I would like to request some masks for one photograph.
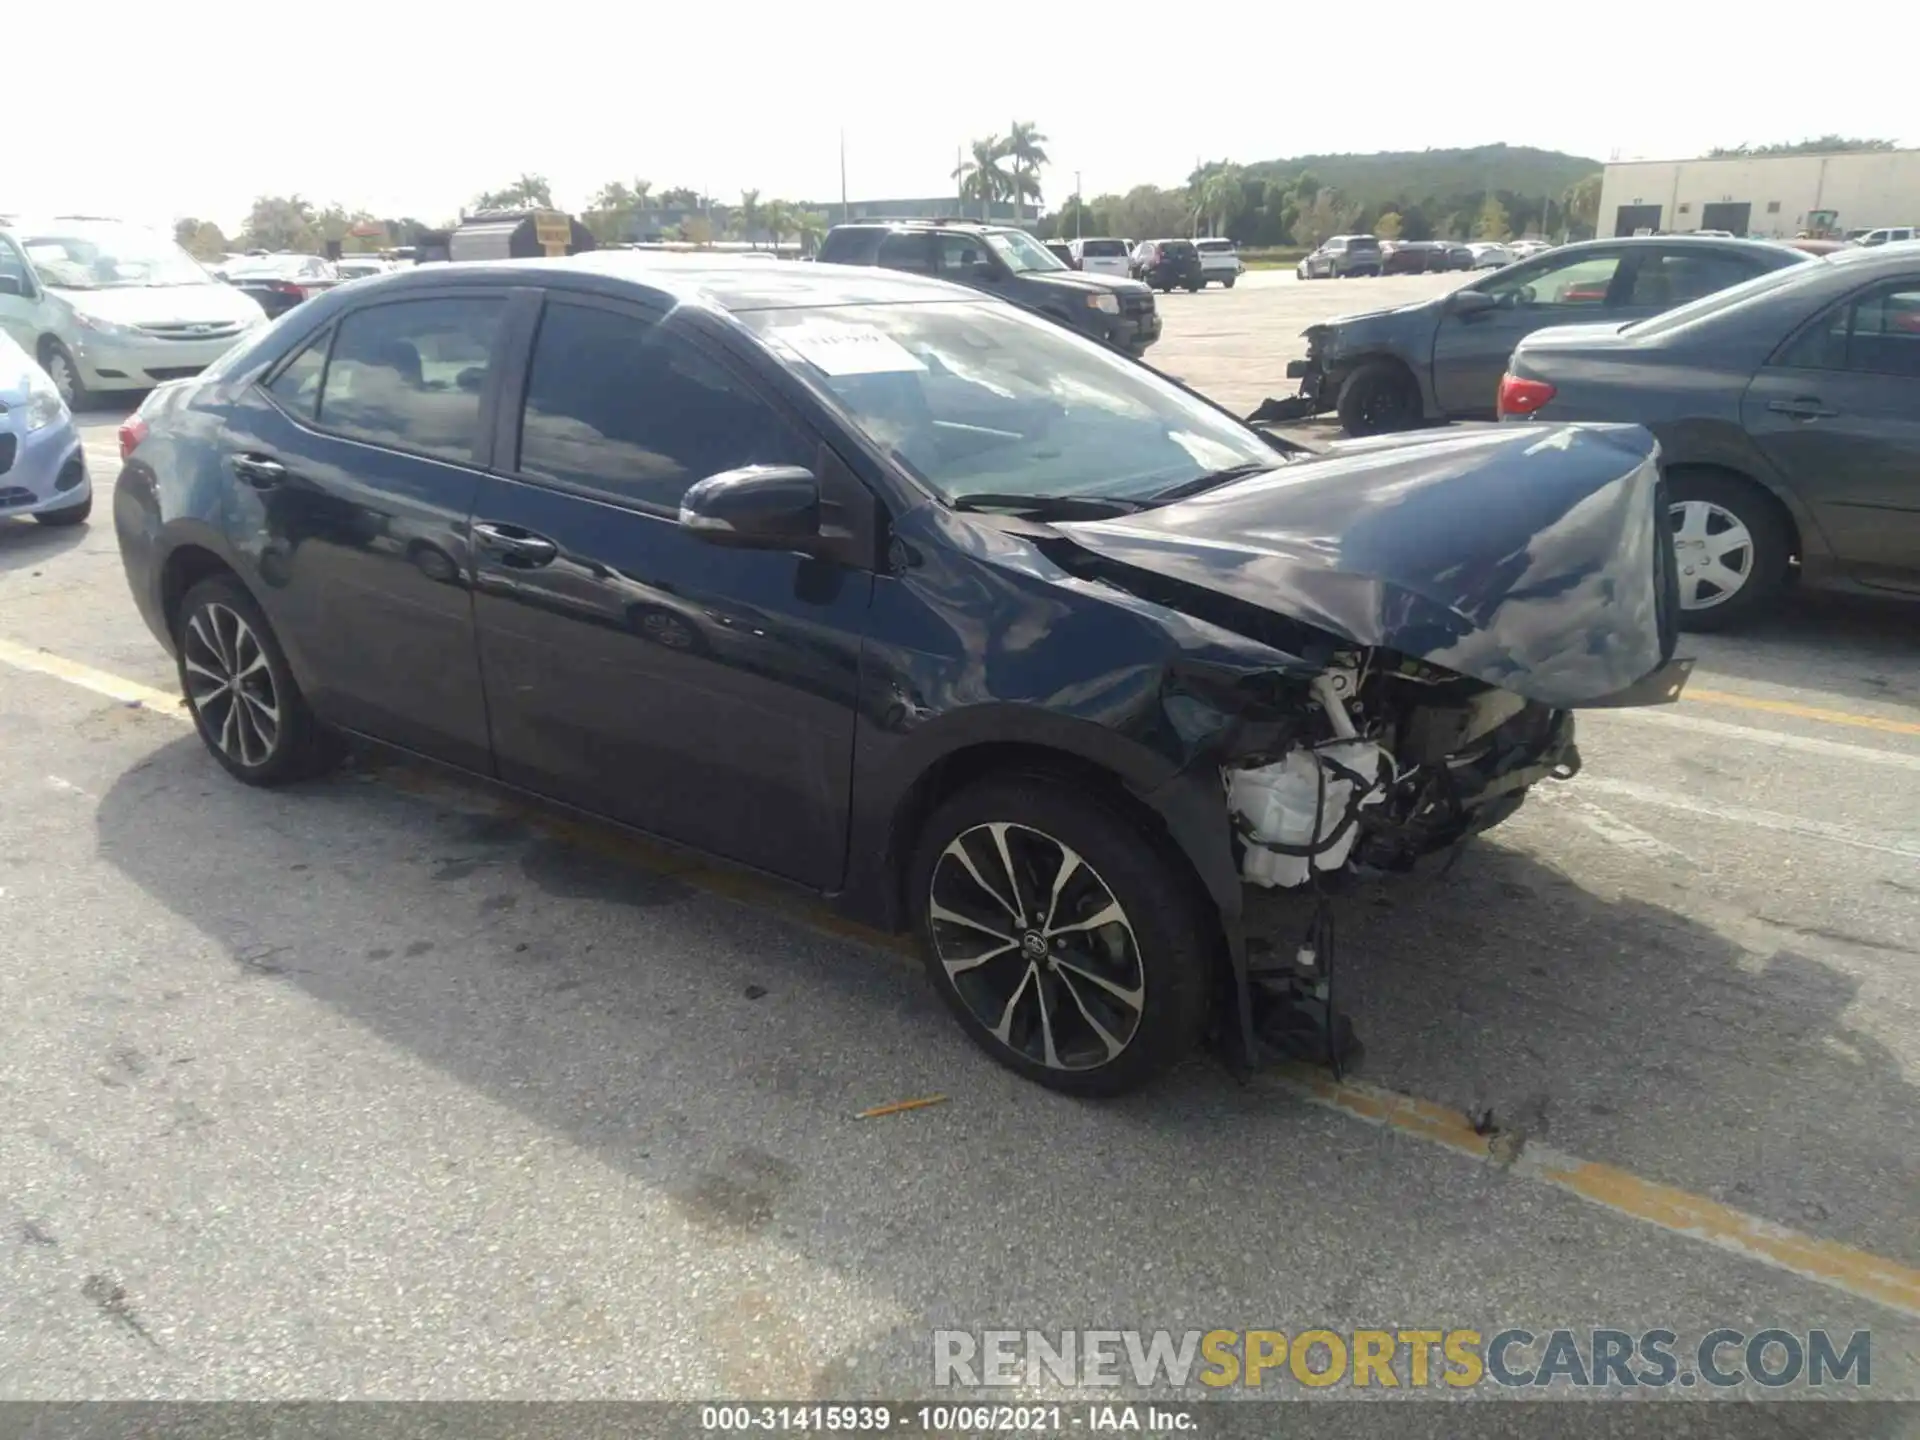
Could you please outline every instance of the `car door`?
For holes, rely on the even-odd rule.
[[[875,262],[879,267],[926,275],[934,274],[933,242],[930,233],[910,232],[889,232],[881,240],[875,253]]]
[[[1810,509],[1839,561],[1859,582],[1920,592],[1920,262],[1911,275],[1873,285],[1815,320],[1759,370],[1742,401],[1745,429]]]
[[[940,232],[935,239],[936,274],[944,280],[997,294],[1004,294],[1011,276],[983,239],[975,235],[957,232]]]
[[[37,358],[36,349],[39,337],[39,310],[42,300],[35,277],[25,258],[8,237],[0,234],[0,332],[8,335],[29,354]]]
[[[483,483],[475,511],[476,625],[500,779],[817,888],[839,884],[844,866],[860,644],[873,583],[871,568],[793,553],[717,547],[677,524],[680,496],[707,475],[751,464],[805,464],[828,486],[838,464],[815,430],[773,394],[762,376],[688,323],[623,302],[556,290],[546,295],[520,389],[525,403],[504,420],[496,470]]]
[[[473,631],[466,527],[489,449],[489,417],[509,298],[503,290],[445,290],[363,305],[340,316],[237,400],[226,415],[220,439],[232,485],[228,536],[259,577],[256,589],[276,629],[303,661],[312,704],[326,720],[482,772],[490,768],[490,748]]]
[[[1443,305],[1433,342],[1432,379],[1438,409],[1451,418],[1493,418],[1499,385],[1515,346],[1526,335],[1547,326],[1609,320],[1623,307],[1631,278],[1631,268],[1623,264],[1624,252],[1618,248],[1601,248],[1570,256],[1555,256],[1508,267],[1455,293],[1487,294],[1497,303],[1490,309],[1456,310]]]

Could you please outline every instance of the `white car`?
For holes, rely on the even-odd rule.
[[[1232,288],[1237,278],[1246,270],[1238,255],[1233,240],[1226,238],[1201,238],[1194,241],[1201,258],[1203,284],[1217,282],[1225,288]]]
[[[1850,243],[1863,247],[1872,247],[1890,243],[1909,242],[1916,238],[1916,227],[1908,226],[1887,227],[1871,230]]]
[[[1089,273],[1104,274],[1127,278],[1129,274],[1129,252],[1131,248],[1125,240],[1106,237],[1077,237],[1066,242],[1071,256],[1069,263],[1076,269]]]
[[[1497,269],[1513,263],[1517,257],[1506,244],[1491,242],[1473,242],[1468,247],[1474,256],[1473,269]]]
[[[58,217],[43,221],[16,218],[0,220],[0,327],[44,367],[69,409],[84,409],[95,394],[147,390],[158,384],[199,374],[246,334],[268,322],[260,304],[218,280],[167,235],[118,221]]]
[[[1530,259],[1553,248],[1550,242],[1539,239],[1528,238],[1509,242],[1507,247],[1516,261]]]

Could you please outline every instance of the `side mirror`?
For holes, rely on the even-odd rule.
[[[1497,297],[1478,290],[1463,289],[1451,293],[1446,306],[1449,313],[1464,317],[1485,313],[1498,307],[1500,302]]]
[[[714,474],[692,485],[682,498],[678,519],[680,526],[709,543],[736,548],[785,550],[802,549],[820,537],[821,506],[819,484],[812,470],[796,466],[749,466]]]
[[[26,293],[21,278],[13,275],[0,275],[0,295],[8,295],[16,297],[24,297]]]

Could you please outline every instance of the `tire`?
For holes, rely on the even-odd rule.
[[[1204,289],[1205,283],[1203,280],[1198,282],[1188,282],[1185,287],[1190,293],[1197,293]]]
[[[1376,361],[1363,364],[1350,375],[1341,388],[1336,407],[1341,424],[1349,435],[1359,437],[1399,432],[1416,428],[1422,418],[1421,401],[1417,386],[1404,368],[1392,362]]]
[[[97,397],[87,388],[71,355],[60,341],[50,337],[42,342],[42,363],[71,412],[78,412],[92,407]]]
[[[268,620],[245,588],[232,575],[216,575],[196,584],[182,600],[175,628],[178,673],[196,728],[211,754],[234,778],[251,785],[268,787],[311,778],[331,768],[342,752],[338,738],[320,726],[296,683]],[[239,696],[224,682],[237,671],[246,684]]]
[[[39,524],[57,527],[75,526],[86,522],[90,515],[92,507],[92,496],[90,492],[87,497],[76,504],[60,508],[38,512],[33,516]]]
[[[1223,280],[1221,283],[1224,289],[1230,289],[1234,288],[1236,277],[1230,277]]]
[[[1208,940],[1216,930],[1180,864],[1123,812],[1083,789],[1041,777],[1006,777],[977,784],[944,802],[925,825],[910,869],[912,912],[931,982],[974,1042],[1003,1065],[1050,1089],[1083,1096],[1115,1096],[1143,1085],[1192,1050],[1206,1023],[1213,959]],[[1090,930],[1067,929],[1047,945],[1049,923],[1070,912],[1078,922],[1117,907],[1119,918]],[[1018,915],[1000,897],[1012,883]],[[1010,881],[1004,852],[1021,878]],[[1012,937],[1004,949],[994,935]]]
[[[1679,573],[1680,628],[1692,632],[1718,631],[1742,625],[1773,603],[1786,583],[1790,554],[1789,532],[1774,501],[1757,484],[1723,472],[1677,468],[1668,473],[1668,492]],[[1738,584],[1724,583],[1738,575]]]

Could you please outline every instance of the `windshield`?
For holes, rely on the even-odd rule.
[[[1816,271],[1812,268],[1828,262],[1809,255],[1804,263],[1793,263],[1708,295],[1654,317],[1623,326],[1623,332],[1645,335],[1666,333],[1795,282]]]
[[[985,236],[987,242],[1012,271],[1016,273],[1034,271],[1056,271],[1069,268],[1040,243],[1024,232],[1016,231],[988,231]]]
[[[1278,466],[1284,461],[1256,432],[1107,349],[1027,312],[984,301],[745,312],[739,318],[835,403],[854,427],[945,500],[976,493],[1138,499],[1240,465]]]
[[[209,284],[217,283],[188,253],[162,234],[133,226],[113,224],[77,225],[16,236],[44,284],[66,290]]]
[[[295,254],[284,255],[248,256],[231,262],[224,268],[228,277],[254,275],[288,277],[323,274],[323,267],[317,257]]]

